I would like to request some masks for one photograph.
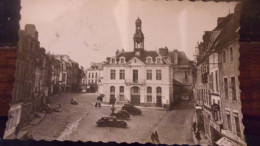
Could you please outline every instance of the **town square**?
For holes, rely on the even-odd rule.
[[[4,139],[38,140],[79,141],[130,143],[176,144],[203,145],[239,145],[246,146],[242,120],[241,103],[239,85],[239,26],[241,3],[222,3],[213,5],[198,2],[194,4],[186,2],[186,7],[179,2],[171,2],[170,6],[162,2],[156,12],[153,11],[154,2],[148,1],[116,1],[101,5],[102,0],[79,1],[75,5],[65,0],[60,4],[64,6],[56,10],[50,8],[57,17],[46,18],[42,12],[43,19],[29,17],[33,10],[27,8],[30,0],[21,3],[24,7],[19,35],[19,48],[17,54],[15,79]],[[214,14],[202,12],[197,8],[204,8],[211,12],[216,10]],[[97,15],[95,7],[104,9]],[[57,23],[51,27],[45,27],[52,21]],[[148,12],[154,12],[154,18],[161,21],[155,21]],[[35,7],[40,3],[34,2]],[[143,10],[141,6],[148,6]],[[88,7],[89,2],[93,7]],[[90,13],[81,13],[86,11]]]

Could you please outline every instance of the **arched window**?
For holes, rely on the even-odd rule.
[[[96,79],[97,77],[97,71],[95,77]]]
[[[115,88],[116,87],[112,86],[110,88],[110,93],[113,94],[115,93]]]
[[[156,93],[159,94],[163,93],[162,92],[162,91],[161,87],[157,87],[156,89]]]
[[[147,94],[152,94],[152,87],[148,86],[150,87],[147,87]]]
[[[124,93],[124,86],[120,86],[120,93]]]
[[[124,101],[124,86],[120,86],[120,87],[119,91],[120,89],[119,99],[120,101]]]

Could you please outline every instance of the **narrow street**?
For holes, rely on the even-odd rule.
[[[193,102],[189,101],[184,101],[178,105],[175,109],[169,112],[157,109],[151,109],[141,108],[143,115],[139,116],[131,116],[131,119],[127,121],[128,125],[127,129],[121,128],[97,127],[96,122],[102,116],[109,115],[111,112],[110,107],[95,108],[91,103],[96,99],[97,95],[93,94],[63,94],[63,95],[55,97],[52,102],[54,104],[61,104],[62,111],[60,112],[46,115],[42,122],[37,125],[30,128],[29,132],[33,134],[33,138],[37,140],[62,140],[81,141],[93,141],[95,142],[100,141],[107,142],[111,141],[122,142],[137,142],[142,143],[151,142],[150,136],[152,132],[157,130],[158,132],[161,143],[168,144],[193,144],[191,127],[192,117],[194,113]],[[78,105],[71,105],[70,100],[73,96],[79,103]]]

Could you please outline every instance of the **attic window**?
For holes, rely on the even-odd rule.
[[[152,58],[151,57],[147,57],[146,59],[146,63],[151,64],[152,62]]]
[[[112,64],[115,64],[115,58],[112,59]]]
[[[161,64],[161,58],[156,58],[156,62],[157,64]]]
[[[125,62],[125,58],[124,57],[120,57],[120,64],[124,64]]]

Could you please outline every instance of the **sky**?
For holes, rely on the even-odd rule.
[[[45,48],[47,52],[58,54],[65,54],[69,55],[71,59],[77,62],[85,68],[89,67],[91,62],[98,62],[105,61],[107,57],[115,56],[116,50],[133,51],[133,37],[135,30],[135,20],[139,17],[142,21],[142,31],[145,37],[144,42],[145,50],[157,50],[162,47],[167,47],[170,51],[175,49],[185,52],[188,58],[192,60],[194,57],[195,48],[198,42],[202,41],[202,36],[205,31],[213,30],[216,26],[218,17],[224,17],[233,12],[236,2],[195,2],[185,1],[145,0],[21,0],[21,15],[20,28],[24,29],[25,24],[34,24],[39,34],[40,46]]]

